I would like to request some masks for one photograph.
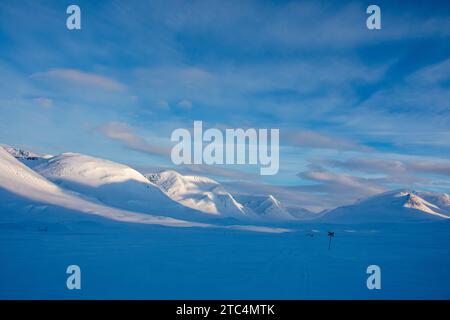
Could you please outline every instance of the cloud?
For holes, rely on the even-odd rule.
[[[403,176],[415,174],[432,174],[450,177],[450,162],[442,160],[422,159],[412,158],[399,160],[393,159],[371,158],[351,158],[353,159],[341,160],[327,160],[321,161],[321,163],[337,168],[341,168],[358,172],[374,174],[387,174],[391,176]]]
[[[444,156],[450,152],[450,58],[436,62],[430,63],[406,74],[402,75],[397,70],[402,67],[394,67],[386,81],[395,74],[396,79],[388,85],[384,85],[379,87],[366,97],[355,103],[353,108],[348,108],[347,112],[341,112],[335,120],[341,124],[341,128],[347,132],[356,132],[363,138],[367,145],[380,146],[386,149],[395,149],[397,153],[403,153],[407,154]]]
[[[130,149],[148,154],[155,155],[161,155],[165,156],[170,154],[171,148],[160,145],[154,144],[147,142],[144,138],[140,137],[133,133],[133,130],[128,124],[119,122],[111,122],[101,126],[97,129],[107,137],[113,140],[119,141],[123,143],[125,147]]]
[[[318,185],[304,187],[307,189],[311,189],[337,193],[345,193],[356,192],[359,194],[370,195],[379,193],[384,191],[386,189],[379,185],[379,180],[375,178],[362,178],[340,173],[335,173],[323,170],[308,170],[297,175],[301,178],[310,180],[321,183]]]
[[[157,100],[155,103],[155,104],[157,108],[166,110],[170,109],[170,104],[165,100]]]
[[[446,161],[416,161],[414,162],[410,162],[408,165],[409,169],[416,172],[423,173],[437,174],[440,175],[450,177],[450,162]]]
[[[377,92],[360,106],[368,111],[372,110],[378,110],[382,107],[391,114],[403,111],[411,112],[412,111],[419,112],[422,117],[428,118],[436,114],[440,116],[447,114],[450,109],[450,90],[448,83],[450,80],[450,59],[426,66],[414,72],[405,78],[405,80],[397,83],[393,86],[381,90]]]
[[[339,2],[339,6],[332,2],[302,1],[275,2],[255,1],[227,1],[213,0],[191,2],[187,3],[176,1],[176,5],[167,3],[173,9],[168,16],[163,16],[164,23],[177,32],[185,32],[192,35],[199,36],[205,33],[211,34],[215,38],[221,38],[223,42],[230,46],[244,47],[248,50],[279,48],[302,49],[314,49],[321,48],[330,49],[407,39],[414,39],[432,36],[449,36],[450,25],[447,14],[434,14],[411,5],[407,6],[381,6],[384,26],[381,32],[371,33],[365,26],[367,4],[355,2]],[[419,15],[416,10],[421,10]]]
[[[141,96],[151,95],[152,100],[157,99],[176,102],[181,110],[191,110],[194,115],[198,114],[202,119],[217,122],[217,109],[228,111],[220,113],[220,121],[229,124],[233,127],[245,121],[248,126],[253,127],[261,124],[261,118],[270,118],[270,121],[281,123],[287,126],[301,126],[311,120],[319,122],[332,120],[330,112],[334,110],[348,110],[359,101],[352,84],[366,85],[378,81],[384,74],[388,64],[368,67],[358,58],[352,59],[317,55],[306,59],[293,58],[280,61],[269,59],[258,60],[251,63],[233,63],[219,62],[215,64],[198,64],[195,68],[181,63],[171,65],[167,64],[144,68],[137,68],[130,74],[132,79],[128,83]]]
[[[194,174],[198,174],[207,175],[226,178],[231,178],[240,180],[255,179],[259,179],[261,175],[249,173],[237,170],[234,170],[223,166],[213,165],[192,165],[186,165],[182,167],[182,170],[187,173]]]
[[[185,127],[188,118],[232,127],[280,127],[281,142],[298,148],[283,148],[281,173],[276,179],[277,183],[297,183],[295,176],[308,156],[331,157],[336,163],[320,163],[327,168],[311,167],[303,174],[302,185],[289,187],[266,186],[287,199],[297,199],[310,205],[331,204],[353,199],[361,190],[367,193],[373,188],[384,188],[394,183],[442,186],[444,181],[419,179],[439,177],[448,181],[448,167],[445,161],[432,163],[427,160],[388,159],[387,155],[376,156],[375,148],[395,153],[424,154],[445,157],[450,151],[450,110],[448,42],[450,21],[447,6],[440,5],[394,4],[383,10],[383,29],[375,32],[367,30],[365,4],[356,2],[274,1],[146,1],[131,0],[127,3],[115,1],[104,5],[88,28],[80,34],[83,45],[68,36],[65,27],[61,28],[61,11],[51,3],[27,2],[26,6],[13,2],[0,2],[0,19],[6,39],[14,39],[2,52],[0,67],[4,81],[0,82],[0,107],[2,118],[12,120],[2,124],[2,135],[10,139],[31,138],[51,145],[63,141],[70,144],[84,143],[89,149],[99,147],[81,124],[116,119],[130,123],[112,122],[99,128],[104,135],[130,149],[150,154],[169,153],[158,143],[139,135],[130,124],[142,128],[152,123],[152,131],[162,135],[167,128],[160,128],[165,124],[180,123],[179,127]],[[57,114],[39,122],[43,129],[29,134],[29,122],[44,112],[23,106],[40,104],[33,97],[50,97],[58,102]],[[205,167],[191,169],[231,179],[241,179],[242,173],[223,168]],[[369,159],[336,160],[343,156],[355,156],[352,152],[371,152]],[[84,5],[86,11],[98,10],[97,6],[88,1]],[[416,54],[425,45],[428,49],[425,54]],[[308,130],[286,130],[299,127]],[[114,29],[114,41],[109,37]],[[33,74],[37,69],[45,72]],[[49,66],[61,67],[48,70]]]
[[[355,159],[351,158],[347,160],[311,160],[308,169],[296,175],[301,179],[296,185],[274,185],[249,179],[245,181],[235,181],[223,183],[230,192],[237,193],[263,195],[272,194],[286,205],[293,206],[300,206],[314,211],[318,211],[352,203],[357,200],[393,189],[406,187],[421,190],[433,189],[448,192],[449,183],[446,179],[442,181],[426,177],[416,176],[417,173],[449,175],[450,163],[438,160],[416,160],[412,161],[369,158],[361,158]],[[343,169],[348,172],[335,172],[330,169]]]
[[[36,97],[38,98],[34,98],[33,101],[40,106],[47,109],[52,107],[53,105],[53,100],[48,98],[40,97]]]
[[[390,160],[374,158],[351,158],[353,159],[341,160],[324,160],[319,163],[336,168],[340,168],[350,170],[357,172],[373,174],[385,173],[392,174],[404,174],[407,172],[407,168],[403,162],[398,160]]]
[[[402,79],[389,86],[381,88],[360,103],[357,108],[358,113],[348,120],[349,125],[365,125],[369,123],[371,128],[380,128],[380,131],[401,132],[408,126],[418,126],[422,127],[430,126],[429,130],[420,130],[427,135],[430,130],[436,131],[436,125],[444,131],[448,131],[448,126],[450,118],[450,89],[449,85],[450,79],[450,58],[436,63],[429,64],[407,75]],[[400,115],[410,120],[408,121],[401,121]],[[409,133],[413,133],[418,130],[408,130]],[[372,124],[366,119],[373,119]]]
[[[40,78],[51,79],[60,81],[60,80],[76,85],[86,87],[94,87],[103,89],[109,91],[113,91],[120,92],[125,90],[125,85],[114,79],[96,74],[82,71],[74,69],[63,69],[58,68],[54,69],[51,69],[45,72],[36,73],[31,76],[33,78]]]
[[[320,188],[326,187],[332,191],[331,184],[335,186],[336,192],[340,192],[339,188],[345,188],[359,192],[358,188],[370,190],[370,188],[381,189],[411,188],[421,190],[426,190],[430,189],[443,192],[448,192],[448,179],[450,176],[450,161],[435,159],[427,159],[410,156],[402,156],[402,159],[386,159],[387,155],[375,156],[375,153],[373,158],[352,158],[343,160],[325,159],[313,161],[314,165],[310,165],[311,170],[299,174],[300,177],[317,182],[318,181],[324,183]],[[332,173],[328,170],[338,171],[338,173]],[[363,175],[363,178],[356,175]]]
[[[177,106],[183,109],[188,110],[192,108],[192,102],[188,100],[182,100],[177,103]]]
[[[420,69],[412,74],[407,78],[407,81],[414,84],[425,85],[433,85],[437,84],[440,85],[450,80],[450,59],[446,59],[437,63],[432,64]]]
[[[282,133],[283,134],[282,138],[281,143],[285,143],[296,147],[309,148],[316,148],[329,149],[351,151],[370,151],[370,148],[353,141],[352,140],[308,130],[294,130],[283,130]]]

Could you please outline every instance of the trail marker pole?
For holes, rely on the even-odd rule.
[[[329,243],[328,250],[332,249],[331,248],[331,241],[333,236],[334,238],[334,232],[330,232],[329,230],[328,234],[329,238]]]

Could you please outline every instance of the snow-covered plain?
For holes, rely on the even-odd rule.
[[[55,156],[42,156],[11,148],[0,148],[0,298],[53,299],[155,298],[210,299],[220,298],[247,299],[348,299],[413,299],[450,299],[450,199],[448,195],[406,190],[392,191],[317,215],[317,219],[303,219],[304,212],[294,214],[271,195],[231,195],[218,182],[204,177],[184,176],[172,171],[143,175],[130,167],[109,161],[72,153]],[[380,265],[382,272],[382,290],[368,290],[366,286],[366,267],[373,264]],[[82,289],[70,291],[66,287],[66,267],[73,264],[79,265],[82,272]],[[327,231],[335,231],[335,236],[329,251]]]

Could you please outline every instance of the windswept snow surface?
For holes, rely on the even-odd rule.
[[[355,227],[320,224],[302,226],[293,232],[276,234],[247,232],[236,230],[201,228],[166,228],[155,225],[129,224],[114,222],[107,224],[101,223],[39,224],[48,228],[47,232],[42,232],[28,224],[0,224],[0,298],[45,299],[306,299],[448,299],[450,295],[450,254],[449,243],[450,225],[445,221],[441,223],[413,224]],[[366,286],[368,266],[373,264],[380,265],[382,290],[368,290]],[[68,290],[66,268],[73,263],[81,267],[81,290]],[[331,249],[328,250],[327,230],[335,231]]]

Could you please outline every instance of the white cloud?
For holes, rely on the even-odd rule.
[[[113,140],[124,142],[124,146],[130,149],[141,152],[154,155],[170,155],[170,148],[163,146],[159,144],[154,144],[147,141],[143,138],[133,133],[133,130],[128,124],[120,122],[111,122],[106,124],[99,127],[99,131],[109,138]]]
[[[57,68],[55,69],[51,69],[45,72],[36,73],[31,76],[33,78],[40,78],[51,79],[60,81],[60,80],[80,86],[89,87],[95,87],[110,91],[125,91],[125,85],[114,79],[96,74],[94,73],[86,72],[74,69],[69,69]]]
[[[283,134],[281,143],[286,143],[290,145],[298,147],[315,148],[332,149],[336,150],[357,151],[370,151],[370,148],[369,148],[351,140],[340,137],[307,130],[285,130]]]
[[[182,168],[182,170],[188,173],[192,174],[196,174],[207,175],[226,178],[231,178],[240,180],[255,179],[259,179],[260,175],[245,172],[231,169],[228,167],[217,165],[197,165],[193,164],[191,165],[187,165]]]
[[[341,193],[352,193],[356,192],[359,194],[370,195],[379,193],[387,190],[378,183],[378,179],[362,178],[340,173],[335,173],[322,170],[309,170],[299,174],[299,177],[321,183],[320,187],[325,190]]]
[[[34,98],[33,101],[40,106],[47,109],[52,107],[53,105],[53,100],[48,98],[42,97],[36,97],[38,98]]]
[[[177,106],[183,109],[188,110],[192,108],[192,102],[188,100],[182,100],[178,102]]]
[[[165,100],[158,100],[155,102],[155,106],[160,109],[168,110],[170,108],[170,104]]]
[[[342,168],[358,172],[369,173],[387,174],[393,176],[397,176],[410,174],[416,174],[420,173],[440,175],[450,177],[450,161],[409,157],[409,159],[395,160],[397,159],[363,158],[356,158],[344,160],[334,160],[322,161],[321,163],[338,168]]]

